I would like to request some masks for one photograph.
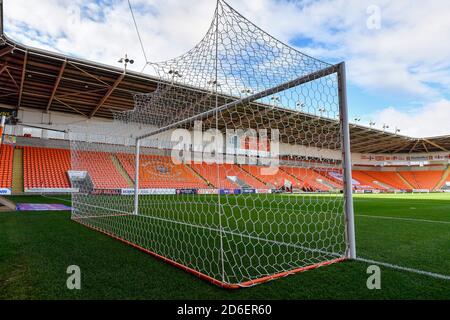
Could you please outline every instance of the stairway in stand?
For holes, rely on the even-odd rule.
[[[12,192],[13,194],[22,193],[24,192],[24,183],[23,162],[23,149],[16,148],[14,149],[13,160],[13,167],[12,188]]]
[[[128,174],[120,162],[115,155],[110,155],[111,159],[114,165],[117,170],[127,182],[129,188],[134,188],[134,183],[132,179]]]
[[[410,182],[402,176],[400,172],[396,172],[396,173],[401,180],[411,189],[417,189],[413,186],[412,186]]]
[[[443,187],[445,182],[448,181],[449,181],[450,171],[450,165],[443,173],[442,177],[433,189],[433,190],[437,190]]]

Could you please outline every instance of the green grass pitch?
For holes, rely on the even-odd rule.
[[[12,212],[0,214],[0,299],[315,299],[414,299],[419,298],[450,299],[450,281],[382,266],[382,290],[368,290],[366,286],[368,262],[348,261],[291,276],[250,288],[232,291],[221,289],[107,236],[88,229],[70,220],[70,212]],[[407,194],[403,195],[356,195],[354,200],[358,256],[364,258],[444,275],[450,276],[450,194]],[[81,266],[82,275],[82,289],[71,291],[66,288],[66,267],[73,264]],[[66,203],[62,200],[36,196],[10,197],[14,202],[47,203]]]

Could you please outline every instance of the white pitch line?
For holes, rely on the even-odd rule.
[[[50,199],[54,199],[69,203],[73,202],[72,201],[71,199],[66,199],[55,197],[50,196],[43,194],[42,193],[42,197]]]
[[[375,216],[369,215],[357,214],[356,217],[362,217],[379,219],[396,220],[408,221],[417,222],[435,223],[442,224],[450,224],[450,221],[429,220],[424,219],[406,218],[395,217],[385,216]]]
[[[435,273],[418,269],[410,268],[384,262],[383,262],[358,257],[354,260],[367,263],[375,265],[379,265],[387,267],[392,269],[414,273],[434,278],[439,279],[450,281],[450,275],[447,275]]]
[[[254,240],[280,245],[296,248],[328,255],[331,255],[337,257],[343,257],[345,253],[338,253],[330,252],[323,250],[319,249],[311,248],[297,244],[283,242],[281,241],[273,240],[252,235],[243,233],[235,232],[231,230],[224,228],[221,230],[217,228],[207,226],[197,225],[185,222],[162,218],[159,217],[147,216],[139,214],[134,216],[149,219],[182,225],[197,228],[208,230],[208,231],[221,232],[235,236],[238,236]]]

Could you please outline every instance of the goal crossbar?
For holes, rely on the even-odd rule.
[[[259,99],[269,96],[281,91],[287,90],[292,88],[318,79],[338,72],[342,63],[340,63],[306,75],[254,94],[228,103],[218,107],[190,117],[157,129],[149,133],[140,136],[135,139],[138,141],[159,134],[197,120],[208,118],[218,112],[221,112],[242,104],[247,104]]]

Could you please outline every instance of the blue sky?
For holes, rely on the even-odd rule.
[[[450,0],[417,1],[413,0],[308,0],[299,1],[277,0],[228,0],[228,3],[257,25],[281,40],[312,56],[333,63],[345,60],[347,64],[350,118],[362,118],[361,125],[375,120],[379,129],[386,122],[391,128],[400,127],[402,133],[413,136],[450,135],[450,37]],[[135,70],[140,71],[145,63],[134,28],[126,0],[4,0],[6,33],[17,41],[34,46],[112,65],[119,66],[116,61],[126,52],[136,60]],[[197,44],[209,27],[216,2],[212,0],[131,0],[142,35],[149,61],[167,60],[182,54]]]

